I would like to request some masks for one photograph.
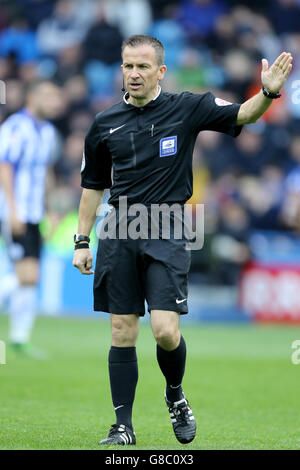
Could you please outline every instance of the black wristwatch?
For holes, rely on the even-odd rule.
[[[275,93],[273,93],[269,91],[263,86],[262,87],[262,91],[265,96],[271,99],[277,99],[281,97],[281,94],[279,92]]]
[[[75,234],[74,237],[74,241],[75,245],[76,245],[81,242],[84,241],[88,243],[90,243],[90,238],[88,236],[77,234]]]

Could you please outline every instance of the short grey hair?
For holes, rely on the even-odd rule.
[[[124,40],[122,44],[122,57],[125,47],[129,46],[130,47],[137,47],[141,45],[147,44],[152,46],[155,50],[158,65],[160,66],[164,64],[165,53],[165,49],[162,43],[156,38],[149,35],[134,35]]]

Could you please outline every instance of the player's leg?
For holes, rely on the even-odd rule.
[[[124,424],[132,429],[132,409],[135,396],[135,392],[138,379],[138,367],[136,351],[136,341],[138,336],[139,326],[139,316],[134,314],[132,315],[121,315],[111,314],[112,341],[112,345],[109,352],[109,370],[112,399],[116,416],[116,424]]]
[[[1,276],[0,287],[0,310],[1,310],[13,293],[14,293],[18,286],[18,279],[14,271],[13,271],[6,274],[2,277]]]
[[[181,384],[184,376],[186,357],[186,347],[184,339],[179,330],[179,313],[172,311],[151,310],[151,323],[152,329],[157,345],[157,360],[161,370],[166,380],[166,396],[169,401],[175,402],[183,398],[183,394]]]
[[[137,267],[137,244],[130,240],[123,240],[105,239],[99,241],[94,280],[94,309],[109,312],[117,312],[110,314],[111,319],[112,343],[108,357],[111,394],[116,416],[116,423],[111,429],[107,438],[102,440],[99,444],[136,444],[132,421],[132,410],[138,378],[138,367],[136,351],[135,347],[139,329],[139,316],[145,313],[143,292]]]
[[[18,280],[13,267],[9,266],[9,271],[1,277],[0,284],[0,311],[16,289],[18,285]],[[11,235],[6,222],[0,220],[0,238],[2,237],[7,248]],[[11,261],[7,255],[7,259],[6,262],[10,265]]]
[[[138,336],[139,326],[139,315],[135,314],[123,315],[111,314],[112,344],[109,353],[108,360],[110,384],[112,400],[116,417],[116,424],[112,426],[107,437],[100,442],[100,444],[119,444],[124,445],[136,443],[132,422],[132,410],[135,396],[135,392],[138,379],[138,367],[135,344]]]
[[[37,310],[37,288],[39,277],[39,260],[41,248],[41,237],[38,225],[28,223],[25,228],[25,232],[21,235],[11,237],[11,242],[8,248],[9,254],[15,266],[15,270],[18,281],[18,285],[15,291],[11,297],[10,308],[10,341],[16,351],[21,352],[29,356],[37,358],[46,358],[45,354],[30,345],[30,340]]]
[[[172,240],[154,240],[148,245],[146,253],[150,259],[147,269],[146,278],[146,297],[151,315],[151,322],[153,333],[157,343],[157,361],[166,380],[166,388],[165,397],[176,438],[182,443],[188,443],[194,439],[196,432],[196,426],[193,414],[188,402],[183,393],[181,385],[185,371],[186,355],[186,347],[184,339],[179,330],[179,315],[187,313],[187,299],[188,295],[187,284],[187,277],[191,255],[186,250],[183,242]]]
[[[37,258],[26,257],[15,263],[15,268],[18,281],[18,285],[11,299],[10,306],[10,341],[14,344],[24,344],[29,342],[36,314],[37,286],[39,275],[39,264]]]
[[[188,402],[183,393],[181,384],[184,376],[186,359],[186,347],[184,339],[179,330],[179,314],[173,311],[155,310],[151,310],[151,322],[152,328],[157,344],[157,358],[160,368],[166,379],[166,385],[165,398],[175,435],[179,442],[183,444],[189,443],[194,439],[196,432],[196,424],[192,410]]]

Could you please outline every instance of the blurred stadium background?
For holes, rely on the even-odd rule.
[[[208,90],[232,102],[243,102],[260,88],[260,59],[265,56],[271,63],[282,50],[291,51],[294,57],[294,69],[283,91],[283,95],[257,123],[245,127],[241,136],[236,140],[209,131],[199,134],[194,155],[194,193],[191,203],[205,203],[205,244],[203,250],[192,253],[191,284],[191,320],[197,318],[250,319],[240,313],[239,308],[255,316],[267,318],[300,320],[298,293],[300,285],[300,252],[296,234],[300,226],[300,95],[293,85],[300,76],[299,64],[300,46],[300,2],[295,0],[243,1],[171,1],[167,0],[53,1],[16,0],[0,2],[0,79],[6,83],[6,104],[0,106],[0,122],[23,105],[24,85],[35,77],[48,77],[59,83],[62,89],[61,114],[54,120],[57,130],[57,159],[49,182],[48,213],[43,229],[46,243],[41,281],[41,311],[54,314],[91,312],[90,280],[83,280],[70,263],[72,252],[71,236],[76,230],[78,204],[80,196],[80,168],[84,136],[95,114],[121,98],[120,47],[123,38],[135,33],[149,33],[160,38],[166,47],[167,77],[163,84],[165,90],[202,92]],[[247,270],[238,303],[237,287],[241,272],[250,261],[256,264]]]
[[[66,319],[40,319],[34,337],[59,357],[65,353],[60,381],[75,357],[83,383],[91,383],[93,374],[86,375],[86,362],[99,369],[91,350],[99,344],[94,332],[88,343],[89,328],[95,331],[92,306],[92,279],[81,275],[72,265],[73,248],[72,237],[77,228],[77,211],[81,193],[80,174],[84,137],[96,113],[121,99],[120,47],[123,38],[136,33],[148,33],[159,38],[165,44],[167,72],[162,88],[174,92],[185,90],[200,93],[209,90],[218,96],[233,102],[243,102],[260,89],[261,58],[266,57],[270,63],[283,51],[292,52],[295,64],[280,98],[257,123],[246,126],[237,140],[207,130],[199,135],[194,152],[194,194],[190,203],[205,203],[205,242],[202,250],[193,252],[190,279],[190,313],[182,322],[191,338],[191,366],[207,374],[214,367],[226,382],[225,369],[234,384],[233,375],[241,381],[235,387],[234,416],[241,416],[250,426],[238,445],[234,431],[225,438],[220,416],[227,417],[225,408],[215,409],[216,428],[210,428],[211,415],[202,415],[208,426],[204,446],[251,447],[250,436],[252,432],[248,419],[252,415],[254,436],[257,431],[256,447],[264,446],[263,433],[259,434],[259,425],[282,433],[300,406],[290,397],[296,388],[296,368],[290,364],[291,342],[299,336],[300,310],[299,294],[300,288],[300,0],[179,0],[0,0],[0,79],[6,86],[6,104],[0,104],[0,123],[23,106],[25,84],[38,76],[52,79],[61,86],[61,111],[53,121],[57,131],[57,157],[49,179],[46,217],[42,225],[45,242],[43,253],[39,294],[41,315],[81,317],[71,323],[64,323]],[[206,376],[199,403],[200,408],[219,402],[216,385]],[[265,397],[259,404],[268,414],[259,414],[251,379],[256,380],[249,369],[258,371]],[[285,440],[268,442],[270,447],[296,447],[300,441],[292,431]],[[0,239],[0,279],[10,269],[3,244]],[[292,322],[289,327],[255,329],[254,323],[265,322]],[[105,356],[109,341],[108,323],[103,322],[100,352]],[[43,416],[43,390],[38,388],[32,398],[39,415]],[[10,429],[19,435],[17,444],[26,448],[34,423],[24,438],[16,423]],[[82,403],[90,420],[98,404],[95,391],[90,409],[83,391]],[[212,330],[202,322],[246,323],[238,326],[217,326]],[[2,390],[14,400],[14,384],[8,380]],[[0,316],[0,338],[6,338],[6,316]],[[8,402],[4,422],[9,422],[16,404]],[[194,378],[186,379],[195,391],[193,401],[202,380]],[[80,348],[86,352],[80,356],[77,348],[81,330],[87,335]],[[26,369],[30,377],[42,377],[41,369]],[[78,446],[68,434],[64,447]],[[21,428],[27,412],[19,405]],[[277,428],[272,425],[272,410],[277,410]],[[248,369],[233,360],[247,358]],[[154,365],[154,348],[149,346],[149,357]],[[278,395],[267,400],[268,393],[277,389]],[[84,442],[90,442],[84,428],[81,436]],[[39,448],[39,435],[30,444]],[[233,393],[228,382],[225,398]],[[53,396],[59,391],[48,386],[48,391]],[[99,366],[106,370],[106,361],[102,358]],[[110,404],[108,396],[103,400],[109,410]],[[6,377],[20,377],[16,371]],[[67,415],[60,408],[62,422]],[[17,445],[6,440],[6,447]],[[243,396],[245,389],[250,393],[247,399]],[[49,416],[58,410],[50,407]],[[200,324],[199,330],[193,330],[196,322]],[[54,362],[48,380],[54,374]],[[71,382],[77,392],[80,385]],[[140,346],[148,347],[147,340]],[[92,246],[96,248],[95,235]]]
[[[297,236],[300,226],[300,87],[296,85],[300,77],[300,2],[296,0],[236,1],[210,0],[150,0],[71,1],[67,0],[1,0],[0,5],[0,79],[6,83],[6,105],[0,105],[0,123],[23,105],[25,83],[36,77],[51,78],[61,85],[61,114],[53,121],[57,129],[57,159],[50,178],[47,203],[48,211],[43,227],[46,243],[44,252],[40,294],[41,311],[50,314],[73,313],[90,313],[92,309],[90,290],[91,280],[82,279],[70,263],[73,248],[71,238],[76,229],[77,211],[80,195],[80,169],[84,136],[96,113],[121,99],[120,45],[123,38],[135,33],[149,33],[158,37],[165,44],[168,73],[162,87],[171,91],[189,90],[195,92],[213,91],[216,95],[234,102],[243,102],[260,88],[260,60],[265,56],[271,63],[282,50],[290,51],[294,57],[294,68],[283,91],[283,95],[257,123],[246,126],[237,140],[207,130],[199,135],[194,155],[194,193],[191,203],[205,203],[205,244],[203,250],[192,253],[191,282],[191,314],[188,319],[217,319],[248,320],[252,318],[300,320],[298,293],[300,286],[300,253]],[[247,264],[239,296],[237,290],[241,273]],[[1,273],[7,268],[1,263]]]

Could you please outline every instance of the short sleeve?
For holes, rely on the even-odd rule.
[[[240,134],[242,127],[237,125],[237,117],[240,106],[240,104],[230,103],[214,96],[211,92],[208,92],[203,94],[190,94],[189,98],[190,104],[189,108],[191,112],[190,117],[190,121],[194,130],[198,132],[202,130],[211,130],[227,134],[236,137]]]
[[[83,188],[99,190],[109,188],[112,186],[111,172],[112,164],[111,156],[105,143],[101,141],[100,129],[97,116],[86,136],[85,140],[84,151],[81,170],[81,185]]]
[[[20,127],[18,123],[14,122],[10,119],[8,119],[1,125],[0,130],[0,163],[9,163],[12,165],[16,165],[21,157],[24,147],[25,139]]]

